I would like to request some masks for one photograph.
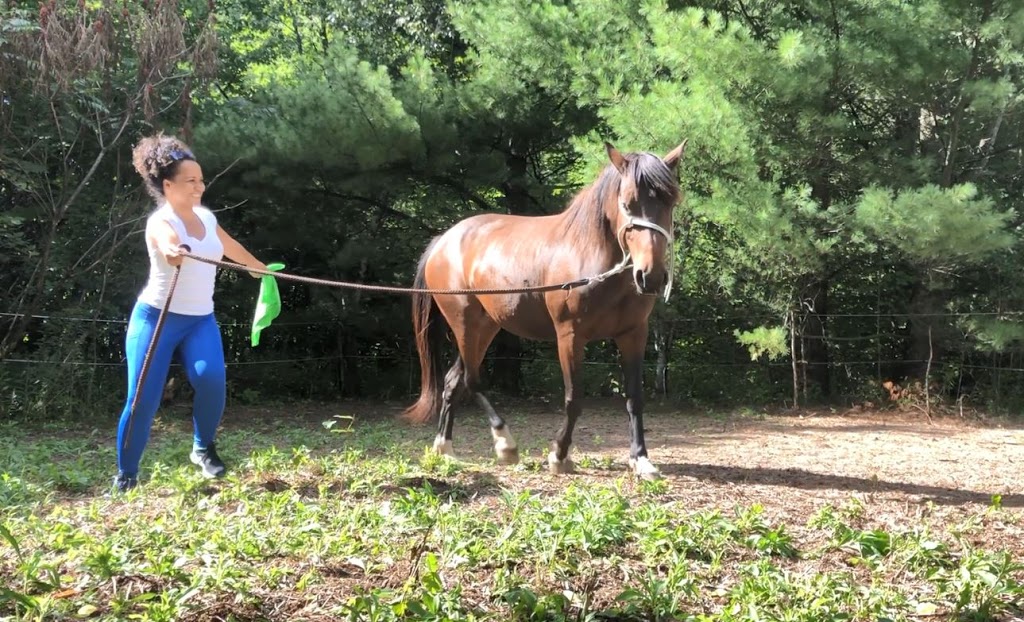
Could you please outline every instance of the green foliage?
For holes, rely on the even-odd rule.
[[[896,193],[875,187],[867,188],[855,211],[858,222],[879,239],[907,254],[915,261],[928,265],[949,266],[959,262],[982,262],[993,252],[1009,250],[1016,240],[1006,226],[1016,218],[1012,211],[997,210],[992,199],[978,197],[978,189],[970,183],[949,189],[943,189],[934,185]]]
[[[1004,319],[988,317],[966,318],[964,323],[966,331],[977,340],[979,350],[995,352],[1005,351],[1013,344],[1024,340],[1024,328],[1017,319]]]
[[[789,335],[785,327],[768,327],[760,326],[750,331],[734,330],[734,335],[739,343],[747,347],[752,361],[765,355],[771,361],[789,354]]]
[[[763,519],[764,506],[757,504],[738,514],[737,526],[741,533],[745,534],[745,544],[751,548],[767,556],[796,557],[798,552],[792,537],[787,531],[785,525],[773,526]]]
[[[807,2],[798,11],[773,2],[715,3],[490,0],[471,2],[357,0],[229,0],[213,7],[190,1],[127,6],[7,3],[0,17],[0,313],[123,320],[146,274],[138,233],[146,203],[128,160],[134,139],[161,128],[192,140],[211,182],[207,197],[224,226],[264,260],[281,260],[305,275],[376,284],[410,284],[417,259],[431,238],[464,216],[491,210],[520,214],[552,213],[607,164],[602,142],[663,154],[685,138],[690,142],[679,176],[686,195],[676,214],[677,297],[657,310],[672,338],[660,341],[669,399],[777,402],[790,394],[792,375],[773,363],[790,345],[770,322],[793,309],[825,316],[821,332],[798,316],[795,330],[814,330],[800,353],[813,370],[846,369],[818,390],[824,399],[851,396],[885,376],[914,375],[930,344],[935,365],[962,380],[970,368],[974,402],[1010,407],[1024,392],[1021,385],[987,369],[1019,357],[1022,345],[1013,315],[1024,302],[1019,248],[1022,184],[1018,160],[1024,117],[1024,20],[1012,2],[982,8],[966,3]],[[406,298],[290,284],[282,294],[285,312],[258,352],[243,344],[255,294],[246,279],[226,273],[217,292],[234,399],[268,401],[341,395],[409,399],[416,386]],[[117,324],[46,325],[28,318],[0,316],[0,351],[14,359],[44,361],[47,365],[0,362],[4,414],[70,415],[80,394],[116,410],[124,334]],[[497,385],[541,396],[560,395],[562,378],[550,345],[525,343],[487,371]],[[608,393],[618,374],[615,348],[595,348],[582,383],[588,392]]]
[[[951,601],[953,613],[962,619],[981,620],[994,620],[1004,613],[1015,610],[1014,603],[1019,603],[1024,596],[1024,587],[1014,575],[1024,570],[1024,564],[1014,560],[1010,554],[968,550],[954,568],[938,570],[933,577],[939,596]]]
[[[156,436],[147,453],[152,461],[140,487],[123,496],[108,492],[113,447],[96,449],[88,460],[79,460],[96,441],[81,423],[54,429],[5,426],[0,445],[0,479],[7,491],[0,515],[0,614],[18,619],[65,618],[164,620],[195,616],[216,607],[226,617],[269,617],[279,606],[323,607],[322,593],[344,582],[346,592],[329,609],[332,618],[362,620],[539,620],[618,619],[720,621],[751,619],[905,619],[927,611],[981,620],[1009,613],[1021,597],[1020,567],[1010,550],[984,549],[949,534],[979,527],[1001,511],[996,504],[961,527],[950,523],[870,525],[871,508],[854,499],[839,508],[825,505],[807,527],[768,520],[770,504],[694,510],[677,489],[654,497],[630,480],[600,477],[555,488],[511,490],[474,463],[426,477],[416,458],[422,440],[388,423],[363,422],[344,436],[295,426],[234,432],[222,442],[236,455],[230,477],[214,482],[201,479],[175,440]],[[64,472],[78,471],[85,487],[67,494],[59,485]],[[831,550],[840,550],[853,569],[836,566]]]

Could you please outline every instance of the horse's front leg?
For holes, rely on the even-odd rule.
[[[568,455],[576,422],[581,411],[581,386],[579,375],[583,360],[585,341],[570,331],[558,334],[558,349],[560,364],[562,369],[565,394],[565,420],[557,435],[548,458],[548,464],[550,472],[562,474],[574,472],[574,464]]]
[[[626,407],[629,418],[630,449],[629,464],[634,473],[645,480],[654,480],[662,478],[658,468],[649,461],[644,435],[643,418],[644,397],[643,384],[643,368],[645,348],[648,334],[647,327],[633,331],[615,340],[620,352],[625,383]]]

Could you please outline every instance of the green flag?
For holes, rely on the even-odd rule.
[[[251,340],[253,348],[258,345],[260,332],[271,324],[272,320],[280,314],[281,308],[281,302],[276,279],[270,275],[263,275],[261,279],[260,290],[256,305],[252,329]],[[286,266],[282,263],[267,264],[267,271],[279,271]]]

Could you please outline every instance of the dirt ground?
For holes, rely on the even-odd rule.
[[[834,571],[855,573],[865,586],[878,580],[869,567],[852,562],[850,552],[833,548],[828,530],[808,523],[824,508],[831,506],[843,523],[855,529],[882,530],[895,535],[927,529],[929,538],[946,544],[952,554],[963,554],[969,548],[1008,552],[1017,563],[1024,561],[1024,421],[950,415],[927,418],[918,410],[864,409],[761,412],[749,409],[693,411],[652,404],[646,409],[645,428],[650,459],[663,471],[664,487],[646,488],[627,471],[629,445],[627,418],[621,399],[588,399],[574,435],[575,475],[553,475],[544,468],[550,442],[563,422],[560,404],[491,399],[519,444],[521,463],[515,467],[494,465],[491,434],[484,414],[473,404],[458,409],[454,437],[455,456],[470,466],[450,476],[413,474],[394,484],[394,491],[428,480],[435,491],[457,490],[459,502],[501,508],[500,490],[555,495],[571,484],[620,485],[626,497],[674,503],[680,514],[716,510],[728,519],[758,503],[763,509],[762,518],[773,526],[783,526],[802,556],[777,562],[787,570],[806,575]],[[324,422],[340,416],[337,425],[369,426],[366,434],[380,433],[380,449],[403,451],[415,463],[432,444],[437,424],[410,425],[397,418],[405,403],[343,401],[327,404],[299,403],[257,407],[230,405],[223,422],[229,446],[233,432],[262,430],[268,436],[234,438],[241,444],[229,450],[244,452],[252,438],[273,438],[275,432],[301,430],[323,441]],[[245,613],[232,599],[216,598],[194,619],[207,619],[221,609],[242,618],[286,619],[296,612],[337,605],[356,585],[398,587],[413,573],[412,562],[403,561],[366,581],[354,567],[317,568],[324,578],[312,603],[290,590],[267,593],[262,611]],[[493,569],[479,568],[463,577],[462,597],[482,602],[489,598]],[[925,581],[897,566],[883,578],[900,586],[908,596],[933,594]],[[595,610],[612,606],[622,584],[612,581],[572,588],[590,594]],[[722,606],[720,595],[705,590],[695,608],[714,612]],[[735,584],[738,568],[727,564],[719,570],[718,587]],[[336,443],[313,443],[322,451],[341,450],[352,436],[338,434]],[[566,586],[541,577],[538,589],[557,592]],[[645,561],[627,556],[617,562],[632,564],[630,572],[641,573]],[[294,484],[274,480],[263,483],[267,491]],[[189,429],[185,407],[175,423]],[[1015,610],[999,620],[1024,622]],[[946,613],[926,619],[950,619]]]
[[[871,410],[777,412],[736,411],[692,412],[650,405],[644,415],[649,458],[663,472],[668,488],[665,500],[679,500],[692,510],[718,508],[726,514],[737,506],[763,505],[766,519],[792,526],[804,525],[819,509],[830,504],[838,508],[855,498],[865,507],[863,527],[902,530],[925,524],[958,530],[969,518],[987,510],[998,496],[1003,512],[966,530],[974,545],[1013,550],[1024,560],[1024,422],[947,416],[928,419],[919,411]],[[522,463],[530,468],[491,467],[494,485],[514,489],[552,490],[570,481],[615,480],[625,476],[629,447],[626,412],[618,399],[588,401],[574,435],[574,458],[579,466],[575,475],[555,476],[540,467],[563,418],[557,405],[494,402],[519,444]],[[402,404],[342,402],[293,414],[313,426],[335,414],[354,416],[357,424],[385,420],[393,421],[415,460],[432,441],[436,425],[412,426],[396,420]],[[492,461],[491,437],[485,417],[474,404],[458,410],[453,443],[458,459],[484,466]],[[246,411],[245,419],[262,414],[272,418],[276,408],[257,413]],[[229,412],[226,426],[243,415]]]
[[[645,434],[650,457],[674,486],[749,488],[772,497],[789,492],[847,497],[855,491],[915,503],[930,501],[942,505],[990,504],[993,495],[1001,495],[1004,508],[1024,508],[1024,421],[934,416],[930,422],[922,413],[893,410],[799,411],[762,412],[748,411],[699,413],[649,405],[644,415]],[[625,471],[629,444],[626,412],[615,399],[588,401],[576,426],[573,441],[574,456],[609,457],[615,464],[597,471]],[[564,419],[558,406],[494,402],[497,409],[505,417],[525,459],[542,460]],[[356,424],[390,420],[408,434],[405,440],[421,439],[425,445],[432,443],[437,424],[408,425],[397,418],[403,404],[356,402],[341,402],[296,413],[314,425],[337,414],[355,417]],[[485,416],[474,406],[463,406],[456,414],[454,445],[458,458],[481,463],[492,459],[492,441]],[[260,409],[268,416],[279,409]],[[579,475],[595,474],[582,467]]]

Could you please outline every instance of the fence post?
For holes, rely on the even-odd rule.
[[[930,400],[930,375],[933,357],[932,327],[929,323],[928,330],[929,355],[926,367],[925,381],[926,415],[931,423]]]
[[[796,346],[796,335],[795,312],[791,309],[789,313],[790,343],[793,386],[793,406],[794,410],[799,408],[799,380],[797,359]]]

